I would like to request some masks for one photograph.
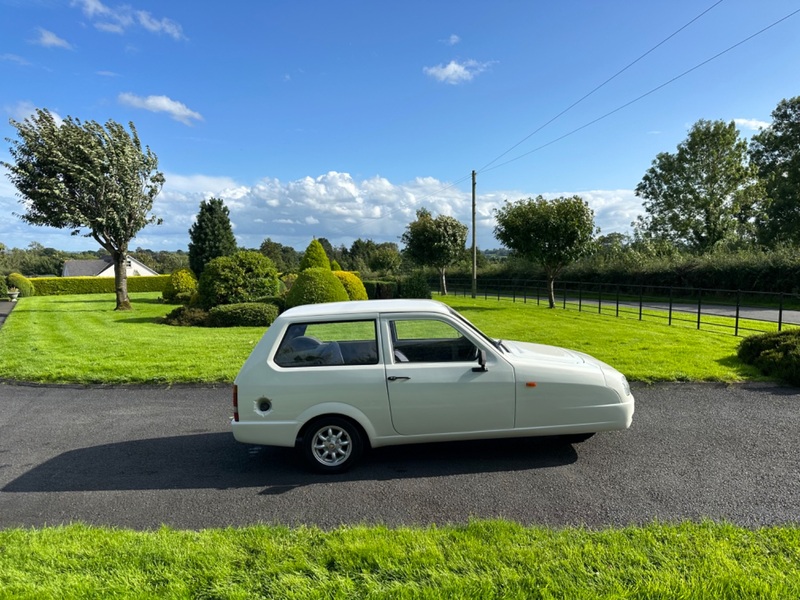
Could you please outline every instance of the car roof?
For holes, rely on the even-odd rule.
[[[283,319],[330,317],[383,313],[423,312],[445,314],[449,314],[450,310],[448,306],[438,301],[421,299],[384,299],[380,300],[350,301],[302,305],[289,309],[279,316]]]

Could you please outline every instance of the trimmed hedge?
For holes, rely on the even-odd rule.
[[[365,280],[363,283],[369,299],[391,299],[397,297],[397,284],[395,281],[381,280]]]
[[[432,299],[431,290],[426,276],[422,271],[418,271],[410,275],[399,279],[397,293],[397,298],[416,299]]]
[[[752,336],[744,339],[740,344],[738,351],[738,356],[743,362],[754,365],[765,374],[780,378],[793,385],[800,385],[800,329],[790,329],[775,333],[769,333]]]
[[[82,294],[115,293],[115,277],[45,277],[32,280],[33,286],[37,295],[44,296]],[[158,275],[156,276],[132,276],[127,278],[128,293],[149,292],[163,292],[170,278],[170,275]]]
[[[26,277],[19,273],[12,273],[7,276],[8,287],[16,287],[19,291],[19,297],[25,297],[36,295],[36,291],[31,281]]]
[[[6,278],[4,276],[0,275],[0,298],[6,298],[8,295],[8,287],[6,282]]]
[[[230,327],[243,326],[258,327],[262,326],[266,327],[270,326],[278,315],[278,307],[273,304],[251,302],[216,306],[208,312],[208,325],[212,327]]]

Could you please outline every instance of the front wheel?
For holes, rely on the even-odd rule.
[[[363,451],[363,442],[359,429],[349,420],[339,417],[324,417],[310,423],[300,443],[303,454],[309,466],[316,471],[326,473],[339,473],[350,469],[359,459]]]

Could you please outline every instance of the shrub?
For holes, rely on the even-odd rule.
[[[368,296],[366,290],[362,281],[355,274],[345,271],[337,270],[332,272],[342,283],[348,296],[349,300],[367,300]]]
[[[277,309],[279,314],[286,309],[286,296],[284,293],[283,295],[269,296],[261,297],[253,300],[255,302],[274,305]]]
[[[270,326],[278,315],[278,308],[273,304],[251,302],[216,306],[208,312],[208,324],[212,327],[234,327],[239,326],[266,327]]]
[[[179,326],[207,326],[209,315],[207,311],[201,309],[184,306],[180,306],[165,316],[164,323],[168,325]]]
[[[314,304],[349,300],[348,294],[341,282],[329,269],[319,267],[307,269],[301,272],[288,294],[286,300],[286,308],[307,304]]]
[[[35,294],[35,290],[33,285],[29,279],[19,273],[10,273],[7,278],[8,287],[16,287],[19,291],[19,297],[34,296]]]
[[[309,268],[325,268],[331,271],[331,264],[323,247],[319,241],[315,239],[313,239],[307,248],[300,263],[299,269],[301,272]]]
[[[334,258],[332,261],[331,259],[330,266],[332,271],[342,271],[342,267],[339,264]]]
[[[369,299],[391,299],[396,297],[397,285],[395,281],[384,281],[368,280],[363,282]]]
[[[198,295],[196,303],[202,308],[209,309],[218,305],[250,302],[259,297],[274,296],[278,289],[277,271],[272,260],[258,252],[252,251],[240,251],[231,256],[218,257],[207,263],[198,283]]]
[[[6,279],[4,276],[0,275],[0,298],[4,298],[8,296],[8,287],[6,283]]]
[[[287,273],[281,276],[280,280],[285,287],[287,293],[292,287],[294,283],[297,279],[298,275],[297,273]]]
[[[177,270],[171,274],[168,282],[163,292],[163,297],[166,302],[173,303],[188,304],[194,294],[197,290],[197,278],[191,269],[187,268],[183,268]]]
[[[738,356],[743,362],[754,365],[765,374],[780,378],[794,385],[800,385],[800,329],[791,329],[780,332],[757,335],[746,338],[741,342],[738,351]]]
[[[408,298],[431,299],[431,292],[427,278],[422,271],[418,271],[408,276],[403,278],[398,281],[397,298]]]

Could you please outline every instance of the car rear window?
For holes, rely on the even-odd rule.
[[[343,321],[320,323],[297,323],[288,327],[275,355],[274,362],[279,366],[287,368],[300,367],[324,367],[346,365],[364,365],[377,364],[379,360],[375,320],[360,321]]]

